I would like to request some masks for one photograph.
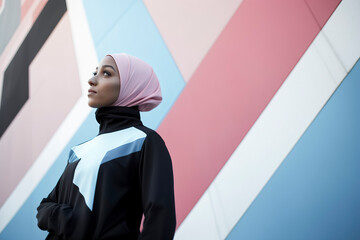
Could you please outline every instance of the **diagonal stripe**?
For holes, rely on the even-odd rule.
[[[360,61],[358,61],[311,124],[306,130],[294,147],[271,177],[264,187],[228,235],[227,240],[249,239],[360,239],[360,173],[360,118],[360,96],[357,92],[360,88]]]
[[[164,138],[173,158],[178,224],[179,225],[204,192],[249,130],[320,30],[306,4],[302,0],[289,2],[285,0],[273,1],[244,1],[241,5],[201,64],[158,130]]]
[[[360,18],[357,13],[360,9],[354,1],[343,1],[339,6],[298,63],[241,143],[234,152],[201,198],[211,198],[214,206],[213,211],[205,211],[200,200],[192,210],[178,229],[176,233],[175,239],[191,239],[193,235],[193,226],[196,225],[199,232],[211,231],[204,223],[209,219],[216,219],[218,228],[222,239],[226,237],[253,201],[274,172],[296,143],[343,79],[346,73],[335,53],[344,49],[352,49],[352,55],[348,55],[348,59],[344,59],[350,63],[350,59],[359,59],[360,46],[351,39],[343,39],[334,49],[328,44],[334,40],[323,34],[330,31],[339,35],[347,35],[352,33],[354,38],[360,35]],[[345,29],[341,24],[346,19],[354,19]],[[217,236],[216,229],[212,229],[213,235]]]
[[[60,1],[52,1],[47,2],[43,12],[34,24],[13,58],[5,70],[4,74],[1,98],[0,117],[0,137],[1,137],[27,101],[29,97],[29,81],[28,70],[29,66],[37,55],[42,47],[56,27],[56,26],[66,11],[66,5],[64,0]]]

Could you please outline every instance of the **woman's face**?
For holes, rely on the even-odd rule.
[[[98,108],[110,105],[116,101],[119,95],[120,89],[120,75],[116,66],[114,59],[110,56],[105,56],[96,69],[93,77],[88,80],[90,86],[88,92],[88,105],[94,108]]]

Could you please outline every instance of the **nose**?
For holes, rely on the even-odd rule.
[[[98,84],[97,83],[95,76],[91,77],[88,81],[88,84],[91,86]]]

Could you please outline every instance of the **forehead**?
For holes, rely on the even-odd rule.
[[[116,70],[116,64],[114,60],[111,56],[105,56],[99,64],[99,68],[100,67],[103,65],[110,65],[114,67]]]

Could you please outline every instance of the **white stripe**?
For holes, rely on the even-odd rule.
[[[335,52],[338,57],[345,67],[348,73],[350,71],[354,64],[360,56],[360,31],[359,33],[360,25],[360,0],[346,0],[341,2],[339,6],[324,27],[323,31],[327,37]]]
[[[204,194],[216,202],[212,211],[202,206],[203,202],[199,201],[179,227],[175,235],[177,240],[184,239],[199,239],[194,236],[202,236],[198,233],[208,234],[209,228],[203,219],[213,218],[213,211],[217,214],[216,220],[219,234],[213,235],[220,235],[219,239],[225,239],[259,193],[314,119],[360,56],[360,5],[357,0],[344,0],[339,6],[283,84],[229,159]],[[193,232],[196,225],[196,235]]]
[[[49,142],[29,170],[3,205],[0,210],[0,234],[7,225],[16,214],[29,196],[34,190],[44,176],[63,150],[64,148],[88,116],[91,111],[87,104],[87,81],[97,63],[97,58],[92,39],[81,0],[72,0],[67,2],[67,6],[71,24],[74,43],[74,47],[78,63],[79,73],[83,94],[69,114],[53,136]]]

